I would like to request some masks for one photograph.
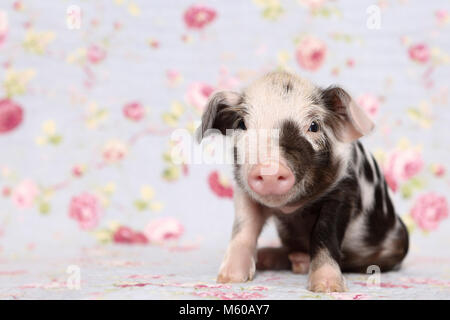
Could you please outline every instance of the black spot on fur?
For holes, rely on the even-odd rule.
[[[290,120],[285,120],[282,125],[280,132],[280,145],[297,180],[297,181],[301,179],[308,168],[313,159],[312,158],[314,151],[312,147],[308,141],[300,135],[300,129],[295,122]]]
[[[356,144],[360,152],[363,154],[365,153],[364,150],[364,149],[360,141],[356,141],[358,142]]]
[[[288,93],[292,92],[293,88],[293,84],[289,81],[288,82],[284,84],[284,89],[286,94],[290,94]]]
[[[383,180],[385,197],[384,198],[386,202],[387,210],[386,215],[389,217],[395,216],[395,210],[389,195],[388,191],[388,187],[385,180]]]
[[[353,145],[352,152],[352,161],[354,165],[355,163],[355,166],[358,162],[358,152],[355,146],[356,145]]]
[[[380,181],[382,179],[382,175],[381,175],[379,167],[376,160],[373,156],[372,154],[372,158],[375,169],[376,176],[378,181]]]
[[[367,158],[368,157],[364,157],[363,161],[364,175],[366,178],[368,182],[372,183],[374,180],[373,172],[370,164]]]
[[[366,272],[368,265],[378,265],[383,272],[398,267],[408,251],[408,233],[400,218],[396,216],[394,207],[387,191],[387,185],[381,174],[376,161],[372,157],[375,169],[372,173],[372,182],[375,176],[380,177],[373,186],[374,206],[370,209],[363,212],[361,193],[357,174],[362,166],[365,177],[370,174],[365,173],[364,167],[369,160],[360,161],[359,167],[350,166],[345,177],[330,190],[318,197],[312,198],[302,207],[292,214],[288,215],[275,211],[275,218],[277,222],[277,227],[283,246],[290,252],[296,251],[309,252],[312,258],[322,249],[326,249],[332,259],[339,263],[343,271]],[[370,248],[372,253],[367,256],[366,252],[358,251],[342,246],[343,241],[347,227],[351,220],[365,214],[367,231],[360,246]],[[388,234],[392,232],[396,235],[388,252],[382,245]],[[366,156],[361,145],[358,141],[354,146],[354,150],[359,150],[365,159]],[[355,161],[355,152],[351,155]]]
[[[338,171],[340,166],[340,160],[333,160],[329,139],[325,139],[325,142],[320,150],[315,150],[307,139],[300,133],[300,129],[294,121],[287,120],[282,123],[280,134],[280,146],[284,157],[287,161],[289,166],[293,172],[296,179],[296,183],[302,183],[304,191],[292,200],[288,205],[295,205],[300,201],[311,201],[324,193],[337,178]]]
[[[388,195],[384,194],[387,191],[383,191],[382,185],[386,182],[383,181],[376,184],[374,197],[375,196],[373,208],[368,212],[367,223],[366,227],[368,231],[365,239],[367,244],[374,246],[380,243],[385,237],[388,231],[392,229],[396,219],[395,212],[390,199]],[[386,201],[387,212],[385,213],[383,209],[384,205],[384,201]]]

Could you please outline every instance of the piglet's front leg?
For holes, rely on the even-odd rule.
[[[341,272],[339,264],[341,253],[340,249],[342,238],[337,226],[342,224],[346,219],[345,214],[341,214],[338,209],[339,205],[331,204],[323,207],[315,226],[311,238],[311,245],[310,247],[311,261],[309,277],[309,290],[316,292],[342,292],[347,291],[344,278]]]
[[[217,277],[217,282],[221,283],[236,282],[244,282],[253,278],[255,271],[255,259],[257,240],[260,234],[266,219],[262,214],[259,206],[248,197],[243,191],[238,189],[235,196],[235,218],[233,227],[232,238],[228,247]]]
[[[312,261],[311,265],[311,269],[309,277],[309,285],[308,290],[315,292],[343,292],[347,291],[344,279],[339,266],[336,262],[324,248],[323,251],[316,256],[315,260]]]

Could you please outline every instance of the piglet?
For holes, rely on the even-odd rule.
[[[382,271],[390,270],[398,267],[407,253],[409,240],[407,229],[395,211],[385,179],[375,159],[364,147],[358,139],[372,131],[374,125],[363,109],[359,107],[347,92],[339,87],[319,88],[301,77],[285,72],[272,72],[257,80],[240,93],[232,92],[218,92],[212,95],[204,112],[199,132],[200,139],[213,131],[232,136],[235,142],[234,151],[234,176],[237,184],[234,197],[235,215],[231,239],[219,271],[217,281],[221,283],[244,282],[253,279],[256,270],[280,270],[289,269],[296,273],[309,273],[308,289],[314,292],[341,292],[347,290],[342,272],[365,272],[369,266],[375,265]],[[281,241],[281,248],[257,248],[257,240],[268,218],[273,218]]]

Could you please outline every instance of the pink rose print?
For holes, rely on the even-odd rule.
[[[388,157],[386,161],[383,166],[383,170],[386,180],[390,188],[395,192],[397,190],[399,183],[403,182],[408,180],[414,176],[422,170],[424,164],[421,153],[419,151],[410,149],[411,150],[397,150],[391,153]]]
[[[209,97],[215,89],[211,86],[204,83],[196,82],[191,84],[188,88],[185,98],[188,103],[194,107],[200,112],[202,112],[206,106]]]
[[[350,59],[347,59],[346,63],[347,67],[352,68],[355,66],[355,60],[352,58],[348,58]]]
[[[445,167],[441,164],[435,163],[437,164],[433,164],[431,168],[432,173],[437,177],[442,177],[444,176],[446,171]]]
[[[13,130],[20,125],[23,119],[23,111],[20,106],[9,99],[0,99],[0,134],[9,132]]]
[[[435,12],[436,20],[437,18],[438,23],[442,25],[450,21],[450,14],[444,9],[440,9]]]
[[[386,182],[390,189],[395,192],[398,190],[398,182],[394,177],[387,173],[384,173]]]
[[[88,48],[87,55],[88,61],[94,64],[100,63],[102,61],[106,58],[106,51],[102,48],[96,45],[92,45]]]
[[[86,170],[84,165],[76,165],[72,168],[72,172],[73,176],[78,177],[76,178],[82,177]]]
[[[14,10],[19,11],[23,10],[24,6],[22,2],[23,1],[15,1],[13,4],[13,6]]]
[[[162,218],[151,221],[146,227],[144,232],[150,242],[154,242],[157,243],[162,242],[166,240],[171,240],[178,239],[182,234],[184,232],[184,228],[180,222],[176,219],[171,217]]]
[[[219,174],[220,173],[216,171],[212,171],[214,172],[211,172],[208,178],[208,182],[211,189],[216,195],[222,198],[232,198],[233,196],[233,189],[231,185],[227,179]]]
[[[6,12],[2,10],[0,10],[0,46],[5,42],[8,32],[9,27],[8,24],[8,17]]]
[[[148,42],[149,46],[153,49],[158,49],[160,46],[160,42],[158,40],[154,39],[150,39]]]
[[[369,93],[366,93],[361,95],[357,98],[357,102],[371,117],[375,117],[378,111],[379,107],[379,101],[377,97]]]
[[[307,36],[302,38],[297,48],[296,53],[296,57],[297,61],[301,67],[307,70],[312,71],[319,69],[322,65],[325,59],[327,51],[327,48],[324,42],[312,36]]]
[[[102,214],[102,211],[99,199],[94,195],[86,192],[72,198],[69,208],[69,217],[78,221],[80,228],[84,230],[88,230],[92,229],[96,227]]]
[[[2,191],[2,195],[5,197],[9,197],[11,193],[11,189],[8,187],[3,187]]]
[[[412,45],[409,49],[409,55],[412,60],[421,63],[425,63],[429,60],[430,56],[430,52],[428,46],[425,44],[415,44],[417,45]]]
[[[128,227],[124,226],[120,226],[115,232],[113,236],[113,240],[115,243],[132,244],[144,244],[148,243],[148,240],[146,236],[141,232],[137,232]]]
[[[175,86],[181,82],[182,78],[181,74],[176,70],[167,70],[166,73],[166,75],[168,83],[171,87]]]
[[[325,0],[299,0],[300,3],[312,10],[317,9],[323,6]]]
[[[329,294],[334,298],[338,300],[366,300],[370,298],[370,296],[366,294],[357,294],[345,292],[334,292]]]
[[[213,9],[202,6],[197,6],[195,5],[190,7],[185,11],[184,16],[184,21],[188,28],[197,29],[202,29],[209,24],[216,18],[217,14],[215,10]]]
[[[222,90],[231,90],[239,86],[241,82],[238,77],[236,77],[232,75],[230,75],[229,70],[225,67],[221,67],[220,70],[220,75],[218,83],[218,87]]]
[[[12,192],[12,201],[17,208],[23,209],[32,207],[35,199],[39,193],[39,189],[33,181],[27,179],[24,180],[15,187]]]
[[[411,211],[411,215],[413,219],[419,227],[421,229],[424,231],[429,231],[436,230],[442,220],[448,217],[448,206],[446,198],[435,193],[431,192],[426,194],[421,195],[416,201]]]
[[[212,289],[214,290],[202,291],[197,291],[193,293],[193,295],[201,297],[210,297],[217,298],[223,300],[245,300],[260,299],[265,297],[265,296],[257,292],[248,292],[244,291],[238,292],[228,292],[216,289]]]
[[[102,155],[104,160],[108,163],[113,163],[117,162],[121,160],[125,157],[127,153],[127,149],[126,145],[122,142],[118,140],[112,140],[108,142],[107,142],[103,149]]]
[[[143,106],[139,103],[137,102],[133,102],[125,105],[123,109],[123,113],[125,117],[131,120],[136,122],[141,120],[144,118],[145,114],[145,110]]]

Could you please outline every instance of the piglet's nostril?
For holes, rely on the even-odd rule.
[[[275,165],[270,168],[278,168],[273,172],[268,173],[267,171],[268,165],[257,165],[253,167],[248,177],[248,183],[251,189],[255,192],[261,195],[280,195],[284,194],[290,190],[295,182],[295,178],[293,174],[290,169],[280,164]]]

